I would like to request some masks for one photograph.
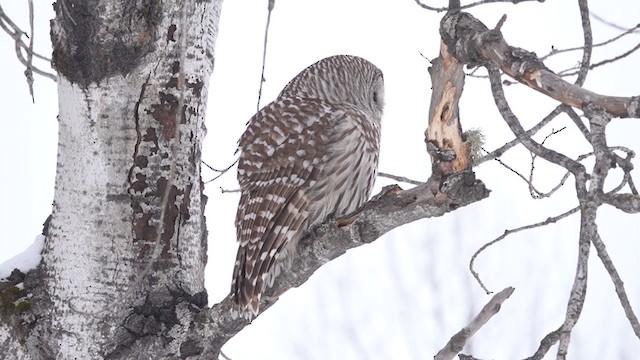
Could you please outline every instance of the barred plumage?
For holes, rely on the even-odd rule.
[[[323,59],[305,69],[286,86],[277,98],[254,115],[239,142],[240,157],[238,171],[241,195],[236,218],[236,234],[240,244],[233,273],[231,295],[236,305],[236,311],[247,317],[258,314],[260,298],[266,286],[271,286],[276,276],[289,266],[299,240],[310,228],[332,213],[338,216],[353,212],[368,199],[376,177],[380,138],[380,124],[383,107],[384,88],[382,72],[367,60],[355,56],[339,55]]]

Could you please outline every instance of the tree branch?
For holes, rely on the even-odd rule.
[[[474,319],[465,327],[453,336],[449,341],[434,357],[435,360],[449,360],[451,359],[462,350],[467,341],[499,311],[503,302],[510,297],[514,290],[514,287],[507,287],[492,297],[490,301],[486,304]]]
[[[271,14],[273,10],[275,4],[275,0],[268,0],[268,12],[267,17],[264,34],[263,53],[262,62],[261,77],[260,81],[258,97],[257,102],[257,110],[255,111],[260,111],[260,102],[262,94],[263,86],[264,82],[266,81],[264,76],[266,63],[267,45],[268,37],[268,33],[270,24]]]
[[[600,259],[610,276],[622,307],[629,322],[636,336],[640,339],[640,324],[629,301],[623,282],[613,262],[609,256],[604,243],[597,232],[594,237],[591,239],[594,246]]]
[[[543,158],[548,161],[564,168],[572,172],[576,177],[580,175],[584,177],[585,171],[584,166],[562,154],[550,149],[546,148],[534,141],[527,135],[519,121],[515,115],[511,110],[506,100],[500,79],[500,75],[498,70],[490,64],[486,66],[489,73],[492,91],[496,105],[503,118],[520,143],[521,143],[530,151],[536,155]]]
[[[452,12],[445,15],[442,20],[440,29],[442,38],[454,56],[460,61],[471,66],[484,65],[490,63],[498,67],[506,74],[518,81],[565,104],[582,109],[586,104],[593,103],[603,108],[608,112],[618,117],[640,117],[640,96],[626,97],[619,97],[600,95],[567,82],[544,66],[535,54],[520,48],[510,46],[505,40],[499,30],[490,30],[481,22],[470,14],[462,12]]]
[[[460,6],[459,5],[459,9],[465,9],[485,4],[491,3],[495,3],[499,2],[517,4],[521,2],[530,1],[544,2],[544,0],[480,0],[473,3],[468,4]],[[421,0],[415,0],[418,5],[423,8],[431,11],[440,12],[445,12],[451,9],[448,7],[436,7],[427,5],[421,2]]]
[[[14,23],[11,20],[4,12],[0,5],[0,28],[1,28],[14,39],[15,45],[16,56],[20,62],[32,72],[49,78],[54,81],[58,81],[56,75],[41,70],[33,65],[31,60],[31,56],[44,60],[50,64],[51,59],[34,52],[33,51],[33,45],[31,39],[29,47],[22,40],[22,36],[27,34]],[[22,53],[23,48],[27,53],[30,58],[29,60],[25,59]],[[31,36],[33,38],[33,31]]]
[[[588,4],[588,0],[578,0],[584,39],[583,56],[581,61],[577,80],[576,78],[575,84],[579,86],[583,86],[588,72],[590,68],[590,62],[593,49],[593,38],[590,21]]]
[[[380,177],[388,178],[395,181],[402,182],[409,184],[416,185],[416,186],[421,184],[424,182],[407,178],[407,177],[400,176],[382,172],[378,172],[377,176]]]
[[[609,194],[602,197],[603,202],[616,208],[627,213],[640,213],[640,196],[632,194]]]
[[[597,207],[592,203],[581,209],[581,220],[580,235],[578,245],[578,257],[574,279],[565,314],[565,320],[558,330],[558,339],[559,343],[557,353],[557,359],[565,359],[569,345],[571,332],[578,320],[581,314],[586,296],[588,275],[588,261],[590,250],[590,239],[597,231],[597,226],[595,222]]]
[[[441,41],[439,56],[432,61],[432,65],[429,69],[433,89],[430,102],[428,122],[428,126],[425,132],[425,140],[428,152],[431,156],[432,170],[435,174],[447,175],[460,172],[471,167],[470,146],[463,138],[461,127],[458,103],[464,87],[464,77],[463,64],[450,55],[446,45]]]
[[[524,135],[528,137],[532,136],[549,123],[555,118],[563,112],[569,107],[563,104],[561,104],[554,109],[537,124],[533,127],[525,132]],[[476,166],[490,160],[497,158],[501,156],[507,151],[520,143],[520,141],[516,138],[515,138],[499,148],[490,152],[473,163]]]
[[[485,285],[480,278],[480,277],[474,266],[476,258],[489,247],[501,241],[510,235],[518,232],[544,226],[555,223],[579,211],[579,207],[575,207],[559,215],[552,217],[550,217],[543,221],[522,226],[517,228],[505,230],[503,234],[480,247],[472,256],[469,263],[469,269],[473,276],[484,291],[488,294],[492,293]]]
[[[640,24],[637,25],[628,29],[620,29],[625,31],[624,32],[609,39],[592,45],[591,48],[601,47],[612,43],[630,34],[634,34],[640,28]],[[584,49],[584,46],[574,47],[561,49],[557,49],[553,48],[548,54],[539,58],[543,61],[553,56],[560,54],[579,50]],[[596,17],[592,12],[590,15],[597,19],[597,15]]]
[[[409,190],[402,190],[396,186],[387,187],[355,213],[339,219],[329,219],[314,229],[299,243],[297,255],[294,260],[290,271],[281,274],[273,288],[269,289],[260,304],[261,313],[277,302],[278,296],[291,288],[300,286],[321,266],[342,255],[348,250],[374,241],[391,230],[405,224],[424,218],[437,217],[488,197],[489,192],[481,181],[477,180],[471,171],[449,176],[441,185],[433,177],[425,183]],[[208,320],[206,326],[211,330],[207,333],[216,334],[211,340],[213,348],[220,348],[232,337],[251,322],[242,318],[233,319],[231,314],[232,302],[228,296],[220,303],[213,306],[203,314]]]

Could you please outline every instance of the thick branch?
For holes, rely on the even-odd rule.
[[[557,354],[557,359],[565,359],[570,340],[571,333],[581,314],[586,296],[588,275],[588,261],[590,250],[590,240],[597,232],[597,228],[595,221],[597,207],[592,203],[588,203],[585,207],[581,209],[581,219],[580,236],[578,246],[578,258],[574,280],[567,306],[565,316],[565,320],[559,329],[559,344]],[[586,205],[582,202],[581,205]]]
[[[607,251],[604,243],[597,232],[594,237],[591,239],[599,257],[610,276],[621,305],[630,324],[636,336],[640,339],[640,323],[634,312],[626,292],[623,281]]]
[[[608,112],[618,117],[640,117],[640,96],[626,97],[616,97],[597,94],[565,81],[560,77],[545,67],[535,54],[520,48],[510,46],[505,40],[499,30],[490,30],[481,22],[470,14],[461,12],[451,12],[443,17],[440,30],[442,38],[453,55],[461,62],[474,66],[485,64],[489,62],[500,68],[503,72],[524,84],[565,104],[582,109],[588,104],[592,103],[603,108]]]
[[[506,100],[498,71],[493,65],[488,65],[487,69],[489,73],[492,93],[497,107],[506,123],[519,141],[530,151],[534,154],[550,162],[560,166],[568,170],[577,177],[585,177],[585,169],[583,165],[568,157],[551,149],[546,148],[533,140],[525,134],[526,132],[515,115],[510,108]]]
[[[603,196],[603,201],[608,204],[617,208],[618,209],[628,213],[640,213],[640,196],[632,194],[626,193],[628,194],[612,194]]]
[[[330,219],[316,228],[299,244],[298,253],[293,262],[291,271],[282,274],[261,302],[260,309],[266,310],[278,300],[278,296],[287,290],[301,285],[321,266],[342,255],[348,250],[374,241],[391,230],[405,224],[424,218],[437,217],[488,197],[489,192],[481,181],[477,180],[472,172],[468,171],[448,177],[440,186],[433,178],[421,185],[405,191],[396,186],[387,187],[355,213],[341,219]],[[220,303],[215,305],[204,314],[208,319],[209,333],[217,335],[210,339],[214,348],[220,348],[232,337],[251,322],[241,318],[233,319],[231,315],[231,300],[228,296]]]
[[[450,55],[443,41],[440,48],[440,56],[432,61],[433,65],[429,69],[433,89],[430,103],[428,128],[425,132],[425,139],[428,151],[431,156],[433,171],[444,176],[471,168],[470,147],[463,139],[459,115],[459,101],[464,85],[464,77],[463,64]]]

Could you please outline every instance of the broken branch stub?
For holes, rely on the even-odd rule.
[[[441,42],[439,57],[432,61],[432,65],[429,69],[432,83],[432,93],[429,112],[429,121],[425,136],[425,140],[427,144],[427,150],[431,156],[433,173],[445,177],[471,168],[470,147],[464,140],[460,123],[458,103],[462,93],[464,82],[463,64],[449,54],[446,43]]]

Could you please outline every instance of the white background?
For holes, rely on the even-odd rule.
[[[530,200],[526,184],[493,161],[474,170],[492,191],[490,198],[440,218],[419,221],[396,230],[371,245],[361,246],[319,270],[306,284],[283,295],[280,301],[222,348],[233,359],[430,359],[489,299],[471,277],[467,264],[475,249],[511,228],[546,219],[576,206],[572,180],[553,199]],[[328,0],[322,1],[278,0],[271,21],[262,105],[273,99],[285,84],[303,68],[321,58],[340,53],[363,56],[379,66],[385,74],[386,98],[380,171],[425,180],[431,169],[423,141],[430,96],[427,58],[438,56],[440,15],[422,9],[411,0]],[[562,324],[568,293],[574,277],[579,219],[574,215],[558,224],[511,237],[486,252],[477,260],[477,269],[491,291],[514,285],[516,291],[495,317],[464,350],[480,358],[509,359],[531,356],[544,335]],[[15,57],[12,40],[0,33],[0,100],[3,135],[0,144],[0,263],[33,243],[51,209],[56,162],[57,94],[54,82],[36,75],[35,91],[36,103],[32,105],[21,66]],[[236,142],[256,108],[268,1],[225,1],[223,8],[210,93],[204,160],[219,169],[233,162]],[[569,359],[633,359],[640,351],[640,343],[627,323],[609,279],[592,250],[587,301],[571,341]],[[554,48],[577,47],[583,44],[577,1],[550,1],[505,5],[489,4],[470,11],[491,28],[505,12],[509,16],[502,30],[508,42],[543,55]],[[209,255],[206,283],[211,304],[220,300],[228,293],[236,248],[233,221],[238,194],[220,194],[220,188],[236,189],[234,170],[207,186],[208,203]],[[625,283],[632,306],[640,312],[639,218],[603,206],[599,212],[600,232]],[[487,80],[468,78],[461,104],[462,128],[482,128],[489,150],[513,138],[494,106]],[[590,71],[585,87],[601,94],[627,96],[640,94],[639,53],[609,66]],[[507,87],[509,102],[525,127],[530,128],[558,104],[520,85]],[[557,119],[535,138],[540,140],[554,129],[568,128],[547,140],[547,145],[574,157],[590,150],[569,119]],[[626,28],[640,23],[640,2],[620,1],[592,1],[591,11]],[[609,145],[624,145],[640,151],[640,120],[616,119],[608,128]],[[50,55],[49,22],[53,15],[51,5],[36,1],[35,36],[37,52]],[[640,41],[638,32],[615,45],[594,49],[593,63],[625,51]],[[535,180],[541,189],[549,190],[564,172],[539,160]],[[26,31],[28,27],[26,2],[4,1],[1,7]],[[531,157],[520,147],[506,154],[502,160],[527,173]],[[580,51],[551,58],[546,64],[555,71],[578,64]],[[619,31],[592,19],[595,43],[614,37]],[[393,182],[380,178],[376,189]],[[205,181],[215,175],[204,170]],[[445,0],[429,3],[444,7]]]

